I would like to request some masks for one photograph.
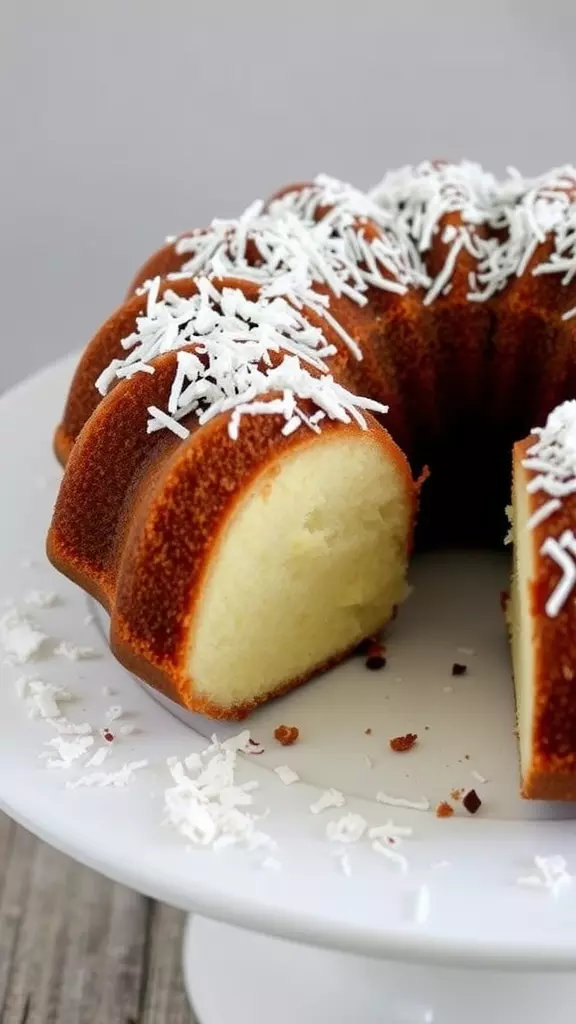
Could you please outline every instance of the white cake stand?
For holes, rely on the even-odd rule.
[[[74,363],[68,358],[4,396],[0,403],[0,468],[3,498],[0,543],[0,598],[13,599],[48,636],[34,662],[0,665],[0,807],[28,829],[69,855],[116,880],[191,913],[184,947],[186,983],[202,1024],[225,1022],[408,1024],[514,1024],[553,1019],[556,1024],[572,1020],[576,982],[576,885],[548,886],[533,858],[563,855],[570,871],[576,871],[576,807],[519,801],[512,688],[498,593],[506,581],[506,559],[486,554],[437,555],[421,559],[413,569],[414,592],[390,634],[386,669],[369,673],[360,658],[258,713],[249,722],[251,733],[266,749],[259,757],[241,756],[240,776],[257,781],[256,809],[270,809],[264,828],[279,844],[274,856],[282,870],[267,870],[260,854],[237,848],[222,852],[193,848],[165,821],[164,792],[170,781],[165,759],[202,750],[214,730],[221,739],[236,731],[165,707],[117,665],[104,644],[105,617],[47,565],[43,552],[44,536],[59,477],[49,446]],[[68,689],[76,698],[65,710],[73,721],[104,725],[110,704],[124,708],[104,769],[111,772],[126,762],[147,760],[126,788],[66,788],[86,772],[83,757],[66,770],[50,770],[39,756],[55,733],[48,721],[30,720],[16,682],[25,673]],[[396,849],[406,856],[407,873],[374,849],[366,837],[343,850],[327,839],[325,826],[350,811],[363,815],[371,827],[393,820],[414,830]],[[454,800],[455,816],[439,820],[433,809],[455,789],[475,787],[484,804],[473,818]],[[345,794],[346,805],[313,816],[309,806],[330,786]],[[55,653],[60,640],[96,648],[98,657],[73,662]],[[412,801],[428,797],[431,811],[385,806],[375,800],[377,791]],[[283,749],[273,740],[274,727],[284,722],[300,727],[299,744]],[[418,733],[419,744],[407,755],[390,752],[389,738],[409,732]],[[31,591],[57,590],[60,602],[44,609],[26,607]],[[272,769],[286,763],[297,771],[302,781],[286,788]],[[451,677],[454,661],[468,663],[467,675]],[[524,876],[536,876],[543,884],[518,885]],[[131,735],[120,734],[120,722],[136,727]]]

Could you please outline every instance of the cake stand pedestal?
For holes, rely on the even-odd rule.
[[[576,974],[461,969],[376,960],[315,948],[257,934],[190,915],[187,922],[184,943],[184,976],[188,996],[201,1024],[386,1024],[488,1024],[540,1024],[548,1019],[558,1024],[573,1024],[576,995]]]

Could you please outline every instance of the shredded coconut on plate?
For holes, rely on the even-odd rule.
[[[391,796],[381,791],[376,794],[376,802],[386,805],[406,808],[419,811],[428,811],[430,808],[430,803],[428,799],[424,797],[420,801],[415,801],[400,797]]]
[[[100,656],[98,652],[93,647],[84,645],[78,645],[65,641],[61,641],[54,649],[54,654],[65,658],[70,661],[74,661],[96,658]]]
[[[0,617],[0,645],[8,659],[16,664],[23,664],[32,659],[39,651],[44,642],[48,639],[47,635],[35,625],[29,617],[23,614],[15,607],[12,607]]]
[[[57,593],[51,591],[33,590],[25,594],[24,602],[27,606],[42,609],[53,607],[59,603],[59,598]]]
[[[365,833],[367,826],[367,822],[360,814],[350,813],[336,820],[329,822],[326,827],[326,835],[330,841],[344,843],[355,843],[361,840]]]
[[[276,845],[272,839],[257,828],[258,816],[250,811],[239,809],[252,806],[254,801],[253,793],[258,784],[253,781],[239,783],[236,778],[238,754],[249,740],[245,733],[221,744],[216,740],[199,756],[195,754],[183,761],[170,758],[167,766],[175,784],[165,791],[165,804],[168,822],[194,845],[211,847],[217,850],[234,845],[242,845],[253,850],[263,848],[273,849]]]
[[[293,769],[286,765],[274,767],[275,772],[286,787],[300,781],[300,776]]]
[[[343,793],[333,788],[323,792],[316,802],[310,805],[310,811],[315,815],[321,813],[325,810],[332,808],[337,808],[341,807],[346,803],[346,799]]]
[[[517,879],[517,884],[522,887],[543,888],[547,890],[553,898],[557,898],[563,890],[572,884],[573,876],[568,873],[566,860],[561,854],[551,856],[534,856],[534,862],[538,873],[526,876],[522,876]]]
[[[66,783],[66,788],[73,790],[81,787],[98,788],[103,788],[107,787],[116,788],[126,787],[135,778],[135,772],[148,766],[149,762],[145,760],[126,763],[119,770],[110,772],[98,771],[87,774],[74,781],[70,780]]]

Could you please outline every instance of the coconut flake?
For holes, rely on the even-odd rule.
[[[125,787],[134,780],[136,772],[148,766],[148,760],[143,760],[125,763],[119,770],[111,772],[106,772],[100,771],[89,773],[73,781],[67,781],[66,787],[72,790],[85,787],[90,788],[118,788]]]
[[[326,827],[326,834],[328,839],[333,842],[347,843],[355,843],[361,840],[365,833],[367,828],[367,822],[361,815],[354,813],[349,813],[336,820],[329,822]]]
[[[300,776],[293,769],[286,765],[274,767],[275,772],[286,787],[300,781]]]
[[[65,641],[61,641],[54,649],[55,656],[63,657],[70,661],[75,662],[79,660],[84,660],[99,657],[99,652],[92,647],[84,645],[78,645]]]
[[[44,642],[48,639],[46,634],[35,625],[28,616],[23,615],[16,607],[12,607],[0,617],[0,645],[9,660],[16,664],[23,664],[31,660],[40,650]]]
[[[522,876],[517,879],[517,884],[522,887],[545,888],[555,900],[573,881],[573,876],[568,873],[566,859],[560,855],[551,856],[534,856],[534,862],[538,873],[526,876]]]
[[[406,798],[391,796],[381,791],[376,794],[376,801],[387,806],[401,807],[419,811],[428,811],[430,808],[430,803],[428,799],[424,797],[418,801],[414,801]]]
[[[319,814],[328,809],[341,807],[346,803],[346,799],[343,793],[333,788],[324,791],[318,799],[310,807],[310,811],[315,815]]]

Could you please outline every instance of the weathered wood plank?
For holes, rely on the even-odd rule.
[[[0,814],[0,1024],[193,1024],[182,986],[180,961],[184,915],[152,902],[76,864],[41,843]]]
[[[182,937],[185,915],[178,911],[156,902],[152,907],[151,938],[148,961],[147,980],[142,1008],[140,1024],[194,1024],[195,1020],[190,1010],[184,990],[181,966],[182,946]]]

